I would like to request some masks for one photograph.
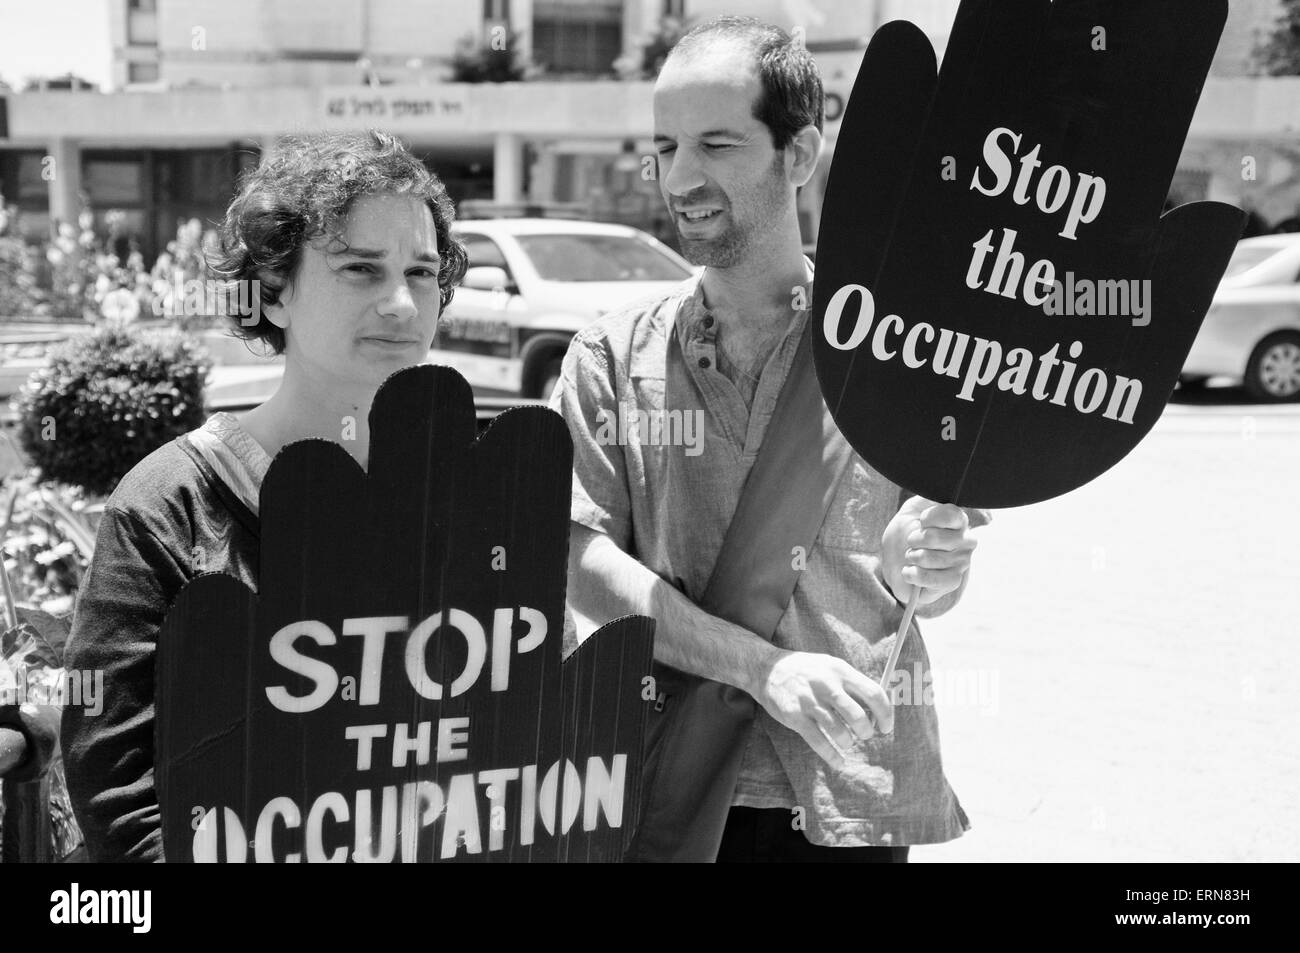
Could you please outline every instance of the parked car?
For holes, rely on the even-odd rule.
[[[1300,234],[1278,234],[1242,240],[1238,244],[1179,378],[1185,388],[1200,385],[1212,377],[1229,377],[1239,381],[1254,399],[1264,402],[1300,400]]]
[[[428,361],[453,366],[480,392],[485,390],[525,398],[549,398],[559,377],[561,361],[573,334],[606,313],[642,299],[666,293],[693,273],[690,265],[672,250],[644,232],[620,225],[533,218],[458,220],[452,231],[467,248],[470,268],[441,321]]]

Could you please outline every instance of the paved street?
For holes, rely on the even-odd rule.
[[[947,617],[924,624],[933,661],[946,772],[972,820],[973,830],[955,843],[913,850],[913,861],[1300,861],[1300,631],[1300,406],[1258,407],[1237,404],[1174,404],[1144,442],[1113,470],[1073,494],[1034,506],[998,512],[982,536],[965,600]],[[946,678],[953,680],[948,701],[939,693]]]

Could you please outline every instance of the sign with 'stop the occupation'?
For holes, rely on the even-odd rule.
[[[370,415],[372,442],[367,473],[337,444],[319,439],[292,444],[276,456],[260,491],[261,553],[258,595],[226,575],[203,575],[186,586],[164,622],[158,645],[156,772],[167,861],[245,862],[614,861],[621,859],[637,821],[644,722],[655,694],[650,674],[654,622],[637,616],[611,622],[561,662],[572,445],[563,418],[541,407],[507,411],[476,441],[472,392],[449,368],[421,366],[397,373],[380,388]]]
[[[1136,446],[1161,415],[1245,221],[1240,210],[1218,203],[1197,203],[1160,214],[1226,16],[1227,0],[963,0],[938,77],[930,43],[911,23],[891,23],[876,33],[863,60],[838,138],[821,221],[814,306],[814,347],[819,384],[837,424],[858,453],[891,480],[929,498],[978,507],[1016,506],[1066,493],[1106,471]]]

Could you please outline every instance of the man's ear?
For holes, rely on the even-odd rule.
[[[824,141],[821,133],[811,124],[804,127],[795,134],[787,148],[788,154],[792,157],[788,174],[792,185],[798,188],[806,184],[814,175],[822,152]]]

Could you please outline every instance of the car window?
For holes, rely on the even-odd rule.
[[[1259,264],[1278,252],[1277,247],[1239,245],[1234,252],[1224,274],[1224,279],[1234,277]]]
[[[690,277],[690,272],[651,244],[631,237],[612,235],[538,234],[517,236],[517,241],[542,279],[550,281],[579,282],[590,281],[679,281]]]
[[[503,253],[498,245],[492,240],[483,235],[471,233],[463,233],[456,236],[466,248],[469,267],[500,267],[509,274],[510,270]]]

